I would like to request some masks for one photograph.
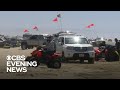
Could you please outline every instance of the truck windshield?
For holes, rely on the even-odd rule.
[[[67,38],[66,36],[65,40],[65,44],[88,44],[88,42],[86,38],[75,37],[71,37]]]

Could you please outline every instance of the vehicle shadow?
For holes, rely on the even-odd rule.
[[[62,63],[69,63],[73,64],[71,63],[80,64],[88,64],[88,62],[82,62],[82,63],[78,60],[79,61],[71,60],[69,61],[62,61]]]

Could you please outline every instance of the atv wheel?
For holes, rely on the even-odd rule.
[[[30,61],[32,57],[33,56],[30,56],[26,57],[25,61]]]
[[[48,62],[47,65],[48,68],[53,68],[53,63],[52,62]]]
[[[54,61],[53,64],[53,68],[57,69],[61,68],[61,63],[58,61]]]

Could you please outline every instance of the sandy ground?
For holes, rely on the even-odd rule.
[[[23,50],[22,51],[20,47],[19,47],[18,48],[14,48],[6,49],[0,48],[0,79],[120,79],[120,63],[119,61],[115,62],[95,62],[95,64],[88,64],[72,63],[62,63],[62,65],[61,69],[53,69],[47,68],[47,66],[46,65],[42,65],[36,68],[32,67],[29,67],[27,72],[25,73],[7,73],[6,70],[6,60],[7,62],[6,57],[8,55],[23,55],[27,56],[31,54],[30,53],[35,49]]]

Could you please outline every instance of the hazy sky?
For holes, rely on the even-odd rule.
[[[23,32],[24,29],[28,29],[30,33],[34,34],[37,33],[45,33],[52,34],[56,32],[60,31],[60,23],[58,22],[53,22],[52,20],[60,13],[62,18],[61,18],[63,30],[68,30],[85,36],[90,37],[102,36],[106,38],[116,38],[114,37],[120,38],[120,11],[0,11],[0,34],[9,35],[21,35],[25,32]],[[96,25],[95,26],[89,29],[85,28],[87,26],[92,23]],[[39,31],[36,31],[32,29],[35,25],[36,26],[38,27]]]

